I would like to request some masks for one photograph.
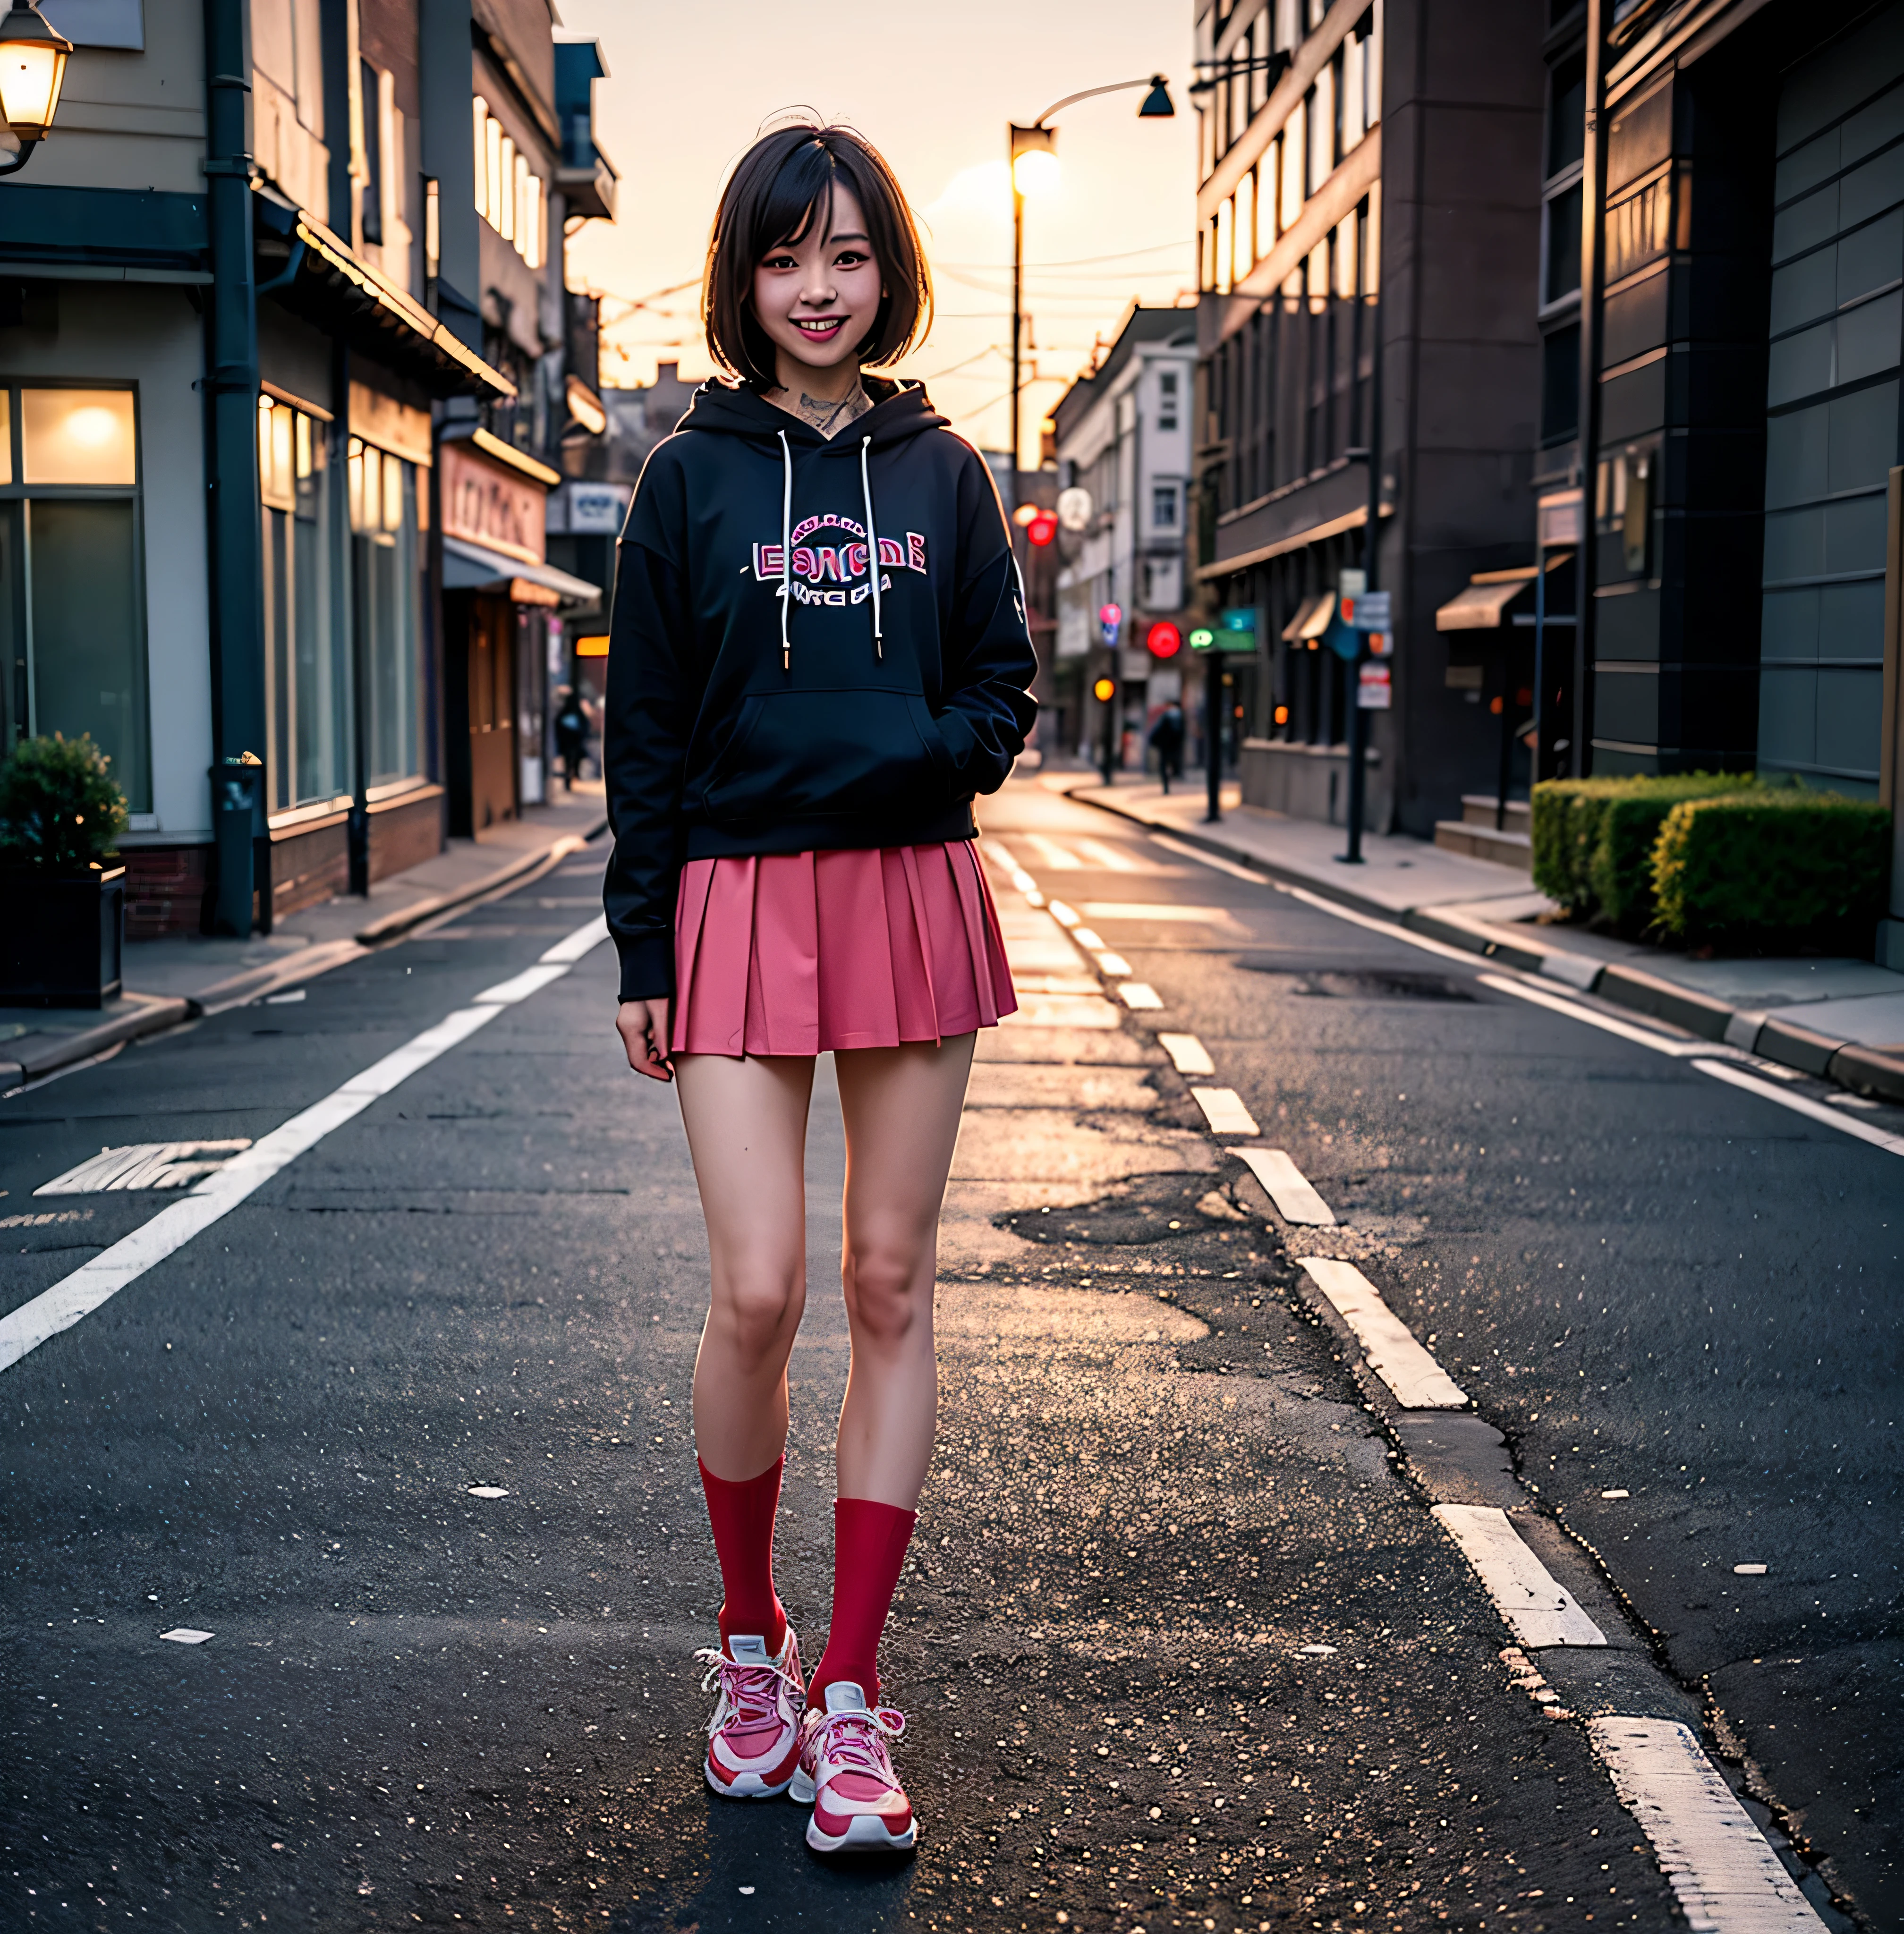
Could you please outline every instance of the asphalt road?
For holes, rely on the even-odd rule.
[[[0,1375],[0,1925],[26,1927],[786,1929],[1674,1926],[1672,1896],[1581,1735],[1516,1689],[1497,1614],[1397,1469],[1329,1330],[1307,1318],[1288,1258],[1136,1019],[1095,1036],[1009,1028],[985,1042],[947,1222],[941,1443],[887,1655],[891,1695],[912,1717],[901,1761],[923,1821],[916,1860],[839,1873],[806,1854],[798,1809],[717,1803],[700,1784],[697,1670],[719,1592],[694,1477],[687,1388],[703,1300],[704,1240],[672,1096],[617,1065],[604,947],[327,1136],[212,1228]],[[1020,787],[987,809],[988,828],[1038,830],[1080,862],[1051,884],[1083,902],[1173,902],[1224,910],[1234,926],[1137,917],[1105,929],[1322,1188],[1417,1334],[1458,1339],[1460,1373],[1568,1523],[1591,1538],[1686,1686],[1716,1708],[1873,1926],[1899,1924],[1892,1827],[1904,1812],[1883,1716],[1896,1685],[1896,1330],[1894,1162],[1657,1057],[1478,987],[1473,973],[1156,850],[1100,815]],[[260,1137],[581,926],[599,902],[597,851],[529,889],[309,985],[306,999],[234,1011],[0,1103],[0,1312],[19,1307],[173,1199],[146,1191],[34,1198],[41,1184],[110,1144]],[[812,1655],[822,1637],[829,1572],[830,1422],[845,1373],[833,1225],[841,1143],[824,1082],[812,1137],[813,1297],[799,1351],[781,1553],[784,1590]],[[1092,871],[1086,837],[1127,863]]]

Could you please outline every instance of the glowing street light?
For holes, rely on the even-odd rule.
[[[53,29],[30,0],[17,0],[0,21],[0,113],[20,143],[17,155],[0,166],[0,176],[17,173],[27,164],[37,144],[47,137],[56,113],[67,63],[74,44]]]
[[[1021,461],[1022,342],[1024,315],[1023,248],[1023,207],[1027,196],[1050,192],[1059,176],[1056,148],[1056,129],[1045,125],[1052,115],[1074,103],[1100,95],[1140,88],[1146,90],[1137,118],[1170,118],[1175,113],[1165,76],[1155,73],[1147,78],[1095,87],[1061,98],[1029,125],[1008,124],[1008,154],[1013,188],[1014,236],[1013,313],[1011,321],[1011,448],[1014,490]]]

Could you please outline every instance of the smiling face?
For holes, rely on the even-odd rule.
[[[850,185],[836,176],[830,195],[817,202],[800,239],[782,241],[768,251],[755,267],[752,291],[753,312],[774,349],[779,387],[796,396],[803,389],[830,396],[857,381],[857,350],[873,330],[884,291],[880,266],[872,248],[863,211]]]

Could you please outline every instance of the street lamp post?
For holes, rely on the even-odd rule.
[[[1008,153],[1013,197],[1014,258],[1012,282],[1011,422],[1010,447],[1014,493],[1022,462],[1021,400],[1024,312],[1023,251],[1024,191],[1027,181],[1038,168],[1055,167],[1056,130],[1044,125],[1052,115],[1071,104],[1100,95],[1143,88],[1148,91],[1138,112],[1138,118],[1169,118],[1175,115],[1165,77],[1156,73],[1148,77],[1086,89],[1059,99],[1029,125],[1008,123]]]
[[[17,155],[0,164],[0,177],[17,173],[26,166],[38,143],[46,137],[56,113],[68,59],[74,44],[53,29],[30,0],[15,0],[0,22],[0,113],[20,143]]]

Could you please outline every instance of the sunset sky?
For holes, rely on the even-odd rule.
[[[1174,120],[1137,119],[1141,89],[1078,104],[1056,117],[1061,171],[1056,188],[1026,205],[1027,304],[1037,348],[1025,407],[1026,450],[1035,453],[1036,427],[1133,298],[1164,304],[1194,288],[1195,131],[1189,0],[1050,0],[1044,5],[969,0],[953,5],[841,0],[811,17],[759,0],[637,9],[622,0],[562,0],[563,37],[598,38],[612,77],[595,84],[598,140],[621,174],[618,222],[588,224],[571,245],[570,279],[604,294],[604,384],[646,383],[658,360],[679,360],[685,376],[712,372],[696,317],[697,287],[658,294],[698,276],[719,183],[764,122],[794,107],[853,123],[886,154],[920,216],[934,271],[938,316],[929,341],[903,365],[965,434],[987,448],[1008,442],[1011,216],[1005,151],[1008,121],[1031,121],[1057,98],[1089,87],[1164,71],[1178,110]]]

